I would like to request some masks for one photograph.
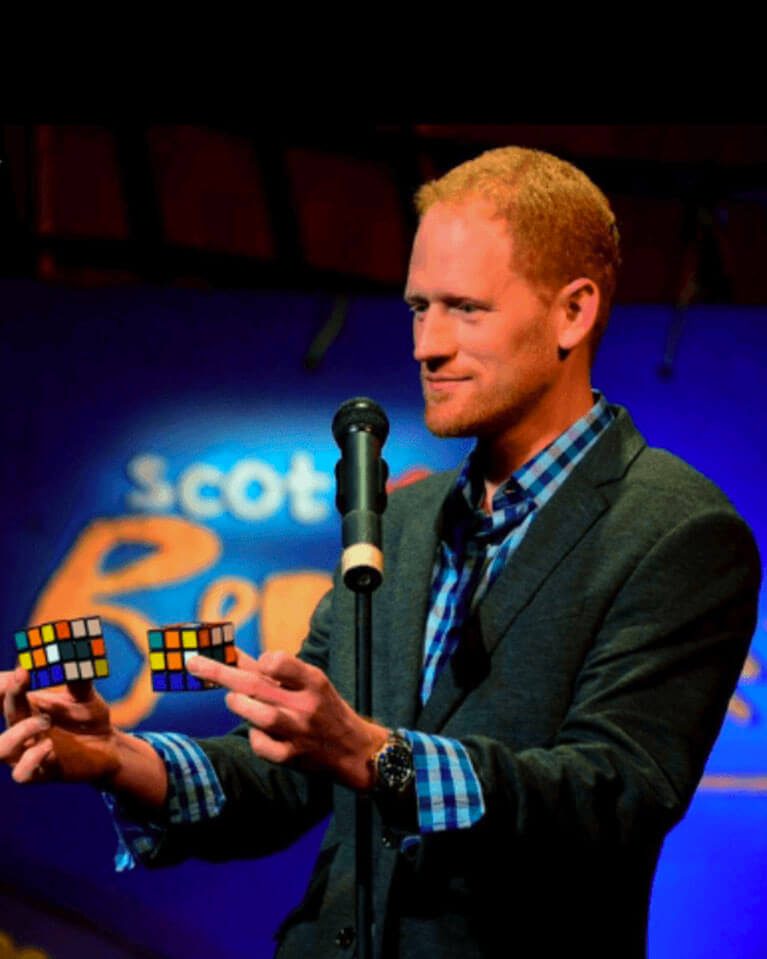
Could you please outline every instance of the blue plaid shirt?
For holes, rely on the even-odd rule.
[[[215,817],[222,811],[225,801],[223,789],[208,757],[192,739],[182,734],[149,732],[136,734],[150,743],[165,763],[168,772],[167,821],[171,824],[187,824]],[[115,797],[108,793],[102,793],[113,816],[118,838],[114,864],[118,872],[133,868],[136,863],[135,856],[148,862],[159,846],[165,830],[165,825],[134,819],[129,809],[122,807]]]
[[[428,700],[438,676],[459,643],[464,623],[489,589],[525,535],[537,511],[547,503],[614,417],[604,397],[598,394],[594,407],[536,456],[517,470],[493,495],[491,514],[484,512],[485,486],[477,447],[467,457],[456,482],[443,507],[442,532],[433,572],[424,646],[424,661],[420,692],[422,705]],[[457,740],[402,729],[413,748],[420,833],[472,826],[484,814],[485,808],[481,787],[465,747]]]
[[[598,394],[591,410],[517,471],[494,493],[491,515],[483,512],[484,482],[476,447],[468,456],[443,508],[443,532],[434,566],[424,646],[424,662],[420,693],[422,704],[428,700],[439,673],[457,647],[466,618],[480,602],[522,540],[538,510],[548,502],[614,417],[604,397]],[[425,833],[472,826],[484,814],[485,806],[480,783],[464,746],[456,739],[401,729],[413,748],[419,831]],[[142,734],[157,750],[169,770],[168,817],[170,823],[191,823],[219,815],[225,802],[222,787],[205,753],[189,738],[179,734]],[[119,841],[115,861],[118,871],[134,867],[134,855],[148,860],[158,845],[164,827],[134,821],[109,795],[104,796],[114,815]],[[404,837],[403,848],[418,841],[418,837]]]

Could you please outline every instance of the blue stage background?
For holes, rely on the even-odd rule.
[[[454,465],[468,448],[465,441],[437,441],[424,429],[407,309],[394,297],[352,299],[346,325],[317,370],[306,369],[303,357],[333,307],[327,294],[213,292],[141,287],[82,291],[8,279],[0,281],[2,310],[3,456],[2,621],[1,669],[13,666],[13,630],[40,619],[97,612],[105,624],[113,675],[98,686],[123,723],[137,729],[175,729],[199,735],[224,731],[231,723],[220,692],[158,697],[149,695],[142,645],[147,624],[226,615],[237,623],[238,642],[246,651],[295,646],[312,605],[325,588],[340,548],[332,472],[338,454],[329,429],[334,410],[349,395],[370,394],[386,407],[393,427],[385,452],[394,481]],[[114,833],[100,796],[85,787],[18,787],[0,773],[0,936],[45,950],[52,959],[143,956],[200,959],[271,956],[273,930],[304,889],[321,830],[285,852],[261,861],[213,865],[191,862],[169,870],[113,872]],[[673,310],[659,307],[616,308],[593,378],[612,401],[626,404],[650,442],[678,453],[725,489],[767,550],[763,368],[767,354],[767,310],[700,306],[688,311],[673,379],[657,375]],[[751,656],[691,812],[667,841],[652,900],[651,959],[763,958],[767,953],[763,863],[767,858],[767,697],[763,664],[767,651],[764,604]]]

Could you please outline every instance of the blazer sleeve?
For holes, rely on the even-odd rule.
[[[746,524],[730,509],[710,509],[671,525],[618,589],[575,678],[571,705],[551,743],[515,752],[497,740],[479,734],[462,737],[483,788],[488,813],[472,832],[495,844],[502,835],[511,842],[564,841],[615,848],[658,842],[688,807],[722,723],[755,627],[761,569],[756,545]]]
[[[212,819],[190,824],[168,826],[159,846],[146,865],[163,866],[191,857],[215,861],[263,856],[286,847],[330,813],[332,801],[332,782],[328,776],[305,773],[263,760],[254,754],[249,744],[247,724],[243,723],[224,736],[195,740],[209,759],[224,791],[225,801],[221,814]],[[298,655],[307,662],[327,670],[331,604],[329,593],[321,600],[312,617],[310,631]]]

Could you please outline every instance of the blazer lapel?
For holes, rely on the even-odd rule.
[[[536,516],[522,542],[481,603],[474,617],[468,622],[460,645],[438,678],[431,695],[417,719],[416,729],[433,732],[440,729],[465,696],[479,683],[490,667],[490,656],[523,608],[529,604],[552,571],[560,564],[609,506],[609,499],[599,488],[621,477],[645,444],[626,411],[619,407],[614,422],[594,448],[578,465],[564,484]]]
[[[397,547],[398,564],[385,571],[384,587],[389,595],[380,607],[380,617],[375,623],[375,631],[380,643],[375,653],[373,701],[375,718],[389,726],[412,727],[419,705],[419,690],[423,659],[423,647],[433,568],[437,542],[437,524],[443,500],[456,478],[458,471],[449,471],[424,482],[423,495],[411,504],[412,519],[403,523],[401,539]]]

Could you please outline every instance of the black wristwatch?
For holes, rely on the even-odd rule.
[[[411,743],[398,732],[392,731],[381,748],[370,759],[375,775],[374,792],[392,795],[401,795],[415,778]]]

